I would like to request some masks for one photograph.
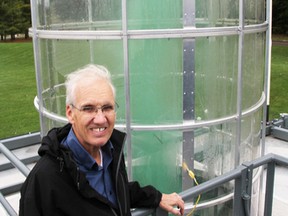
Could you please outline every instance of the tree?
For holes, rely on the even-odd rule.
[[[1,40],[6,40],[6,36],[9,35],[11,36],[11,40],[15,40],[15,35],[21,33],[25,34],[25,37],[28,38],[28,29],[31,25],[31,19],[30,4],[29,0],[0,0],[0,28]]]
[[[0,20],[0,28],[1,40],[7,39],[5,38],[6,34],[7,24],[5,21],[7,16],[8,6],[7,0],[0,0],[0,15],[1,13]]]
[[[31,13],[30,4],[30,0],[24,0],[22,5],[21,8],[22,15],[21,24],[21,32],[25,34],[25,38],[26,40],[29,36],[29,29],[31,26]]]
[[[286,0],[273,0],[272,19],[272,32],[276,34],[288,34],[288,1]]]
[[[15,34],[21,33],[20,31],[21,23],[20,25],[21,15],[21,11],[20,7],[21,2],[20,0],[16,0],[10,1],[8,0],[6,14],[4,22],[6,23],[6,27],[5,32],[6,34],[10,34],[11,38],[11,40],[14,40],[15,38]]]

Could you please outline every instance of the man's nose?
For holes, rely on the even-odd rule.
[[[101,108],[98,108],[96,112],[94,112],[93,116],[93,120],[98,123],[101,122],[105,122],[107,121],[106,116],[103,112]]]

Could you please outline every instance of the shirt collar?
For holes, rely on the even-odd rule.
[[[74,158],[76,162],[79,166],[82,166],[87,169],[91,169],[92,167],[96,165],[98,168],[98,166],[95,160],[86,150],[79,142],[72,128],[71,128],[69,133],[67,137],[62,142],[62,143],[65,147],[70,149],[72,151]],[[110,139],[105,145],[101,147],[102,153],[105,152],[105,154],[103,154],[103,161],[104,159],[105,161],[104,156],[108,154],[108,157],[112,157],[113,146],[111,142],[110,143]]]

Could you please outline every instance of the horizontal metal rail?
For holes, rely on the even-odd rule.
[[[264,22],[259,24],[247,25],[242,29],[238,25],[234,26],[218,27],[192,28],[159,29],[133,30],[127,30],[127,35],[129,39],[137,39],[176,38],[192,38],[200,37],[217,36],[238,35],[242,31],[245,33],[254,33],[263,32],[267,31],[268,27],[268,22]],[[82,29],[74,30],[70,30],[63,29],[59,26],[57,27],[61,29],[53,30],[54,29],[46,30],[36,29],[35,35],[32,28],[29,29],[29,34],[36,36],[43,39],[54,39],[77,40],[119,40],[123,39],[124,34],[122,30],[80,30]],[[76,29],[77,27],[76,23],[75,25]]]
[[[190,121],[186,121],[182,123],[170,124],[165,125],[161,124],[155,125],[131,125],[131,130],[134,131],[154,131],[165,130],[190,131],[193,129],[200,128],[200,127],[216,125],[239,119],[238,118],[238,114],[233,114],[235,115],[232,115],[216,119],[209,120],[203,121],[196,121],[192,120]],[[49,119],[66,124],[68,122],[67,118],[51,112],[49,111],[44,107],[42,107],[40,111],[38,96],[37,98],[37,95],[34,99],[34,105],[36,109]],[[258,110],[264,105],[266,98],[264,93],[263,91],[261,97],[257,102],[257,103],[250,107],[242,111],[242,117],[248,116],[252,114]],[[117,124],[114,126],[118,129],[126,131],[125,130],[127,125],[123,124]]]
[[[9,150],[12,150],[25,147],[28,146],[35,145],[33,144],[38,144],[42,141],[41,140],[40,132],[35,132],[33,133],[29,133],[24,135],[8,138],[0,140],[0,142],[4,144]]]

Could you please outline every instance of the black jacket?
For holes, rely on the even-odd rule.
[[[113,156],[113,160],[111,164],[112,176],[115,187],[117,198],[119,208],[114,209],[109,201],[94,190],[89,184],[85,176],[79,169],[72,157],[71,152],[59,144],[68,134],[71,128],[70,123],[62,128],[54,128],[43,138],[41,146],[38,153],[41,157],[28,176],[21,189],[20,209],[19,216],[69,216],[97,216],[116,215],[127,216],[131,215],[130,208],[144,207],[151,208],[155,208],[159,206],[162,194],[152,186],[140,187],[138,182],[128,182],[128,180],[122,151],[125,134],[119,131],[114,130],[110,139],[114,147]]]

